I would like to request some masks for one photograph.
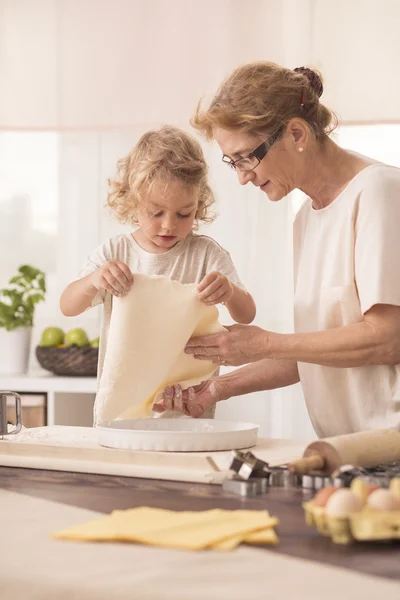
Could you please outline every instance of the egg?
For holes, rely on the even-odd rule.
[[[393,495],[400,501],[400,477],[396,477],[394,478],[393,478],[390,484],[390,490]]]
[[[350,486],[351,491],[362,500],[364,504],[367,500],[368,496],[374,491],[379,488],[379,486],[372,484],[367,483],[363,480],[359,478],[355,478],[352,482]]]
[[[318,492],[313,499],[313,505],[316,507],[325,507],[326,504],[331,495],[339,490],[340,489],[332,486],[328,486],[318,491]]]
[[[386,489],[378,489],[372,493],[368,498],[367,503],[368,506],[375,509],[389,511],[400,510],[400,502],[390,490]]]
[[[363,506],[362,500],[349,489],[339,489],[335,494],[331,495],[326,505],[326,514],[330,516],[341,517],[346,517],[351,514],[360,511]]]

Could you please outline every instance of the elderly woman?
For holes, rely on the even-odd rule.
[[[158,410],[173,408],[199,418],[210,405],[233,396],[291,385],[300,380],[312,423],[318,436],[323,437],[376,428],[400,426],[400,170],[338,147],[328,135],[334,127],[334,115],[319,101],[323,88],[319,75],[306,67],[290,70],[271,63],[261,62],[240,67],[224,82],[207,110],[198,109],[193,121],[194,126],[220,145],[223,162],[235,170],[241,185],[252,184],[267,194],[271,201],[278,202],[295,189],[301,189],[309,197],[298,213],[294,225],[294,296],[295,334],[279,334],[253,326],[234,325],[225,333],[190,339],[186,351],[201,360],[209,359],[220,365],[246,366],[187,390],[167,389]]]

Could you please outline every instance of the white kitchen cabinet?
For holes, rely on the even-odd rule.
[[[93,377],[60,377],[40,372],[36,374],[13,376],[0,376],[0,391],[13,391],[19,393],[30,393],[39,392],[47,396],[47,425],[62,425],[91,426],[93,422],[93,407],[97,386],[97,379]]]

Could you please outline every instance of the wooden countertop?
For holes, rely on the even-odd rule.
[[[221,487],[208,485],[89,474],[35,470],[19,468],[0,467],[0,488],[61,503],[105,513],[108,513],[115,509],[125,509],[140,506],[149,506],[177,510],[205,510],[218,507],[228,509],[266,509],[281,520],[277,531],[280,541],[274,552],[389,579],[400,580],[400,542],[386,543],[357,543],[350,546],[337,546],[306,525],[301,503],[310,497],[301,490],[287,490],[280,488],[273,488],[265,496],[254,498],[242,498],[224,493]]]

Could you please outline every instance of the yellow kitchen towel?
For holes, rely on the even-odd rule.
[[[277,519],[270,516],[267,511],[213,509],[208,511],[190,511],[180,512],[144,507],[122,511],[116,510],[106,517],[54,533],[53,538],[80,541],[111,541],[132,542],[170,548],[192,550],[214,549],[219,550],[232,550],[241,543],[264,544],[275,544],[279,541],[273,527],[279,523]]]

